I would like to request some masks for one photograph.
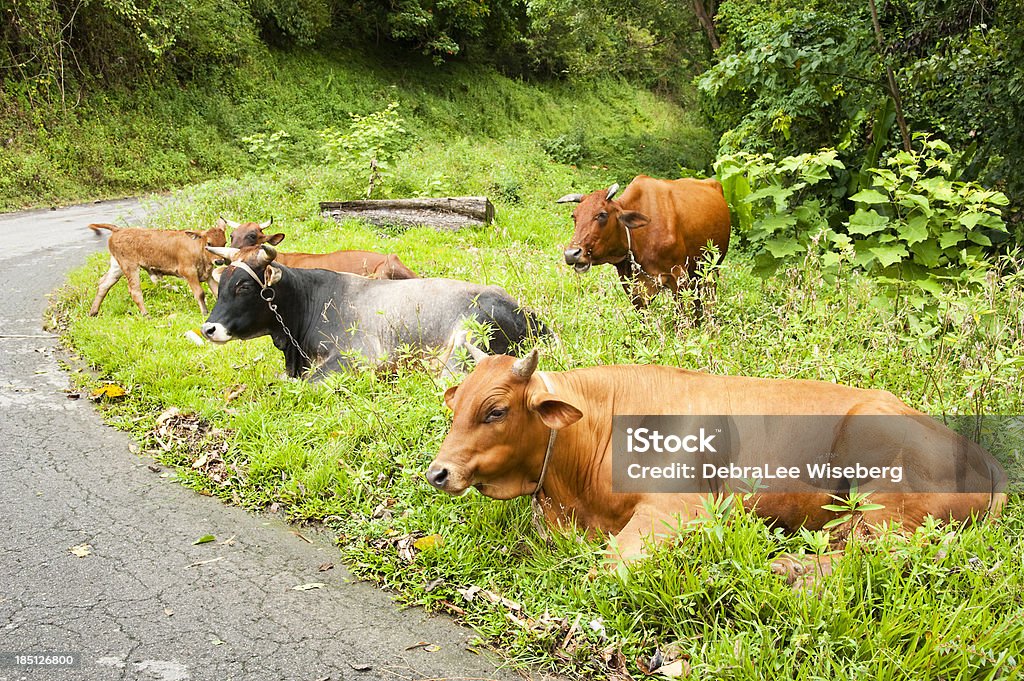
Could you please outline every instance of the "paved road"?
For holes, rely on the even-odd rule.
[[[143,210],[132,200],[0,216],[0,267],[5,285],[0,314],[0,653],[74,652],[81,657],[80,667],[48,670],[0,664],[0,679],[133,679],[165,681],[251,679],[341,680],[364,679],[512,679],[512,672],[495,670],[494,660],[466,650],[472,632],[418,610],[398,610],[385,594],[366,584],[353,583],[341,567],[318,573],[318,565],[337,560],[337,551],[325,544],[304,542],[280,522],[247,514],[160,478],[146,467],[149,462],[129,452],[129,438],[102,425],[87,400],[71,401],[61,391],[69,384],[54,360],[55,339],[40,329],[47,293],[61,284],[65,272],[105,245],[84,226],[90,222],[136,223]],[[233,545],[192,543],[204,534],[235,538]],[[299,592],[292,587],[313,582],[326,582],[326,588]],[[92,547],[88,556],[76,557],[69,549],[86,543]],[[407,649],[423,641],[433,646]]]

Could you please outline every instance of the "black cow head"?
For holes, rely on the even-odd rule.
[[[240,249],[234,248],[208,248],[211,252],[230,260],[231,264],[214,269],[213,276],[218,285],[218,295],[216,304],[202,327],[202,333],[209,340],[216,343],[224,343],[234,340],[245,340],[269,334],[278,326],[267,302],[271,295],[277,292],[272,288],[280,281],[282,274],[280,268],[272,265],[277,253],[273,246],[265,245]],[[240,263],[244,263],[252,272],[247,271]],[[268,294],[263,289],[270,289]]]
[[[593,264],[620,263],[628,254],[628,240],[624,229],[636,229],[649,223],[649,217],[636,211],[626,210],[619,202],[612,200],[619,188],[616,184],[606,190],[599,190],[587,195],[571,194],[558,199],[557,203],[575,202],[579,204],[572,214],[575,225],[575,230],[571,241],[564,251],[565,263],[573,266],[577,272],[587,272]]]

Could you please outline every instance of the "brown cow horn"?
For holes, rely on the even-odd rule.
[[[512,367],[512,373],[517,377],[525,380],[530,378],[538,367],[539,357],[538,349],[534,348],[526,356],[516,360]]]
[[[619,189],[619,184],[615,182],[609,189],[606,197],[606,201],[611,201]]]
[[[276,249],[268,244],[262,244],[257,253],[257,266],[262,267],[266,266],[276,258],[277,253]]]
[[[263,223],[259,223],[260,228],[262,229],[266,229],[270,227],[273,223],[273,217],[271,217],[267,222]]]
[[[465,346],[469,353],[472,358],[478,363],[488,356],[488,354],[473,344],[466,342]]]
[[[565,203],[574,202],[578,203],[582,201],[584,195],[576,193],[577,194],[568,194],[556,200],[556,203]]]
[[[240,223],[232,221],[227,219],[220,215],[220,219],[224,221],[230,228],[235,229],[239,227]]]

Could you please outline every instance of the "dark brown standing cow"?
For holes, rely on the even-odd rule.
[[[455,496],[472,487],[495,500],[535,494],[549,522],[615,535],[609,553],[614,562],[642,558],[644,539],[672,535],[672,529],[708,514],[703,502],[709,494],[725,493],[712,481],[701,483],[697,493],[666,492],[651,473],[651,485],[616,492],[612,478],[623,449],[614,448],[613,419],[627,415],[707,415],[720,425],[718,452],[730,452],[728,463],[741,467],[764,463],[801,469],[822,460],[834,466],[900,466],[899,486],[870,481],[861,487],[879,507],[864,512],[866,526],[892,520],[911,530],[928,517],[962,521],[999,511],[1005,502],[1006,474],[990,453],[884,391],[859,389],[825,382],[712,375],[665,366],[601,366],[562,372],[537,371],[537,350],[519,360],[506,356],[487,357],[471,348],[479,364],[460,386],[449,388],[444,397],[454,416],[451,428],[426,474],[428,483]],[[808,487],[798,480],[796,490],[771,491],[772,479],[765,491],[743,497],[743,503],[754,512],[787,529],[818,529],[839,515],[822,507],[834,502],[830,494],[849,494],[850,479],[827,480],[828,487]]]
[[[99,235],[99,230],[110,230],[108,248],[111,254],[109,268],[99,282],[98,290],[89,312],[89,316],[96,316],[106,295],[123,275],[127,278],[130,294],[142,314],[147,314],[141,290],[139,270],[144,269],[154,278],[160,275],[178,276],[186,280],[203,314],[208,315],[202,283],[209,282],[214,293],[211,276],[216,258],[206,247],[222,247],[226,242],[224,230],[218,226],[202,232],[189,230],[166,230],[123,228],[109,224],[89,224],[90,228]]]
[[[350,273],[371,278],[398,280],[418,278],[417,274],[409,268],[394,254],[383,254],[371,251],[353,250],[339,250],[334,252],[322,254],[281,252],[277,254],[277,261],[288,267],[304,269],[324,269],[337,272]],[[267,235],[263,231],[273,223],[273,217],[265,223],[248,222],[240,223],[229,221],[222,217],[218,221],[218,226],[231,227],[231,250],[223,253],[230,260],[242,248],[267,244],[277,246],[286,236],[282,233]]]
[[[640,175],[631,182],[618,200],[614,199],[618,185],[586,195],[571,194],[558,199],[558,203],[579,202],[573,213],[575,229],[572,239],[564,252],[565,262],[580,273],[588,271],[592,265],[614,264],[623,287],[635,307],[642,308],[664,287],[676,294],[682,286],[693,290],[696,295],[695,312],[698,320],[701,312],[698,284],[699,269],[709,243],[714,245],[721,261],[728,249],[730,233],[730,215],[720,183],[713,179],[696,179],[662,180]]]

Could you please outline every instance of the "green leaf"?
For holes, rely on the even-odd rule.
[[[951,228],[939,237],[939,245],[941,249],[946,249],[959,243],[964,240],[965,236],[962,231],[960,231],[954,228]]]
[[[850,218],[848,224],[849,232],[867,236],[883,230],[889,222],[889,218],[878,214],[875,210],[870,210],[858,209]]]
[[[930,217],[934,212],[927,197],[921,194],[911,193],[907,192],[899,196],[898,203],[903,206],[914,209],[920,209],[926,216]]]
[[[215,536],[211,534],[207,534],[200,537],[192,543],[194,545],[198,545],[207,543],[215,541]]]
[[[909,256],[909,252],[903,244],[898,243],[889,245],[873,247],[869,249],[876,257],[883,267],[887,267],[896,263]]]
[[[827,530],[840,525],[844,524],[852,519],[852,514],[848,513],[840,517],[832,520],[824,524],[822,527],[823,530]]]
[[[801,253],[806,251],[806,247],[802,245],[793,238],[774,238],[764,241],[764,248],[776,258],[784,258]]]
[[[910,217],[906,222],[899,225],[896,230],[898,235],[909,246],[925,240],[928,236],[928,218],[924,215],[918,214]]]
[[[927,240],[914,244],[909,248],[914,255],[916,260],[927,267],[938,267],[940,263],[940,259],[942,255],[942,251],[934,240]]]
[[[980,225],[984,227],[995,229],[1005,229],[1004,223],[1001,217],[988,212],[980,212],[974,211],[959,216],[959,222],[969,230],[973,229]]]
[[[873,189],[864,189],[851,196],[850,199],[855,202],[869,204],[886,204],[890,203],[890,198],[886,195]]]

